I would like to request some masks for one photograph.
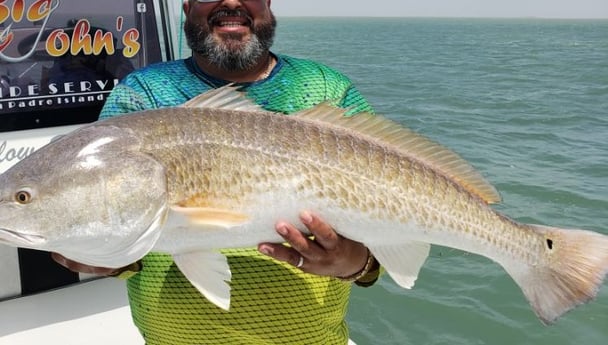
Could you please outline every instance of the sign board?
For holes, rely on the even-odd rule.
[[[14,0],[0,2],[0,114],[43,110],[53,108],[68,108],[89,104],[102,104],[106,96],[121,78],[138,66],[137,56],[142,48],[140,40],[142,34],[136,26],[137,18],[140,14],[132,2],[121,0],[87,1],[77,0]]]

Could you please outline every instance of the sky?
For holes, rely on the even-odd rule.
[[[272,0],[272,7],[275,15],[279,16],[386,16],[409,17],[530,17],[553,18],[608,18],[608,0]]]

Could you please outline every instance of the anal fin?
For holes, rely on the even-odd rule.
[[[422,242],[406,242],[401,244],[378,246],[370,246],[369,248],[377,260],[386,270],[394,281],[399,285],[410,290],[413,287],[421,268],[429,254],[430,250],[430,244]]]

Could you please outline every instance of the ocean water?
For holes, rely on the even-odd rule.
[[[593,230],[608,234],[608,21],[520,19],[447,19],[280,18],[274,51],[321,61],[348,74],[377,111],[453,149],[473,164],[501,193],[504,201],[495,208],[519,221]],[[596,301],[572,311],[551,326],[544,326],[536,318],[519,289],[502,268],[488,259],[446,248],[434,248],[413,290],[400,289],[387,275],[371,289],[355,288],[348,315],[352,338],[359,344],[405,344],[584,345],[608,345],[608,284],[604,284]]]
[[[453,149],[473,164],[501,193],[504,201],[495,208],[519,221],[571,228],[583,228],[608,234],[608,20],[475,19],[278,18],[279,25],[273,51],[322,61],[348,75],[377,111]],[[565,315],[553,326],[544,326],[538,321],[519,289],[501,267],[485,258],[446,248],[434,247],[413,290],[400,289],[386,274],[372,289],[354,288],[348,316],[352,339],[360,345],[382,344],[517,345],[608,345],[608,284],[604,284],[596,300]]]

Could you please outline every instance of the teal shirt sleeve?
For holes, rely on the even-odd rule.
[[[116,115],[139,111],[180,105],[197,95],[209,90],[210,86],[203,82],[187,68],[185,60],[173,61],[155,64],[133,72],[123,79],[113,90],[109,96],[101,112],[100,119],[108,118]]]
[[[125,84],[118,84],[113,90],[107,99],[101,112],[99,119],[102,120],[118,115],[147,109],[151,108],[149,101],[145,99],[141,93],[137,92],[129,86]]]
[[[372,107],[363,96],[348,77],[341,73],[329,67],[323,65],[319,65],[322,77],[325,81],[325,85],[326,89],[324,98],[328,100],[336,100],[339,107],[349,109],[348,115],[353,115],[360,112],[367,112],[372,113],[374,112]]]
[[[340,107],[345,108],[350,110],[346,113],[349,115],[355,115],[362,112],[375,113],[372,107],[356,88],[355,86],[351,84],[344,95],[339,104]]]

